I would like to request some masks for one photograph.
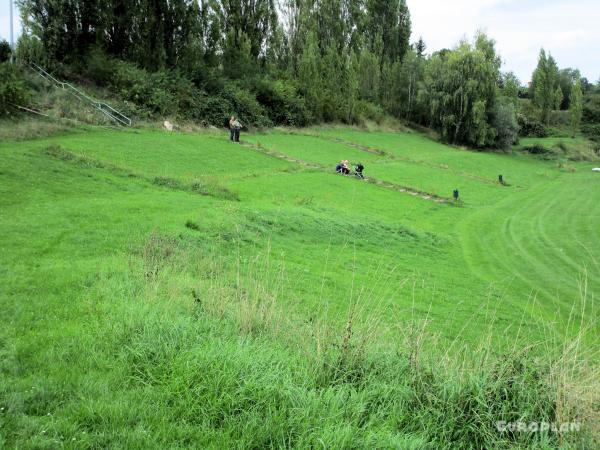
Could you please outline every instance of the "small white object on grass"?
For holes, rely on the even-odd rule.
[[[600,172],[600,168],[593,168],[592,171],[596,172]]]
[[[163,125],[164,125],[164,128],[169,131],[173,131],[174,127],[172,123],[170,121],[166,120]]]

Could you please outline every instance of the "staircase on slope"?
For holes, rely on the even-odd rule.
[[[52,84],[69,92],[83,102],[87,103],[106,116],[120,125],[125,126],[132,126],[132,120],[119,111],[104,102],[100,102],[90,97],[82,91],[71,84],[57,79],[36,63],[30,63],[30,68],[40,76]]]

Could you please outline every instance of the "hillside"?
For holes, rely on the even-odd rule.
[[[600,175],[591,171],[593,163],[542,159],[519,152],[503,154],[474,152],[443,145],[415,132],[369,131],[346,127],[315,127],[302,130],[286,129],[243,135],[241,145],[232,144],[220,130],[176,134],[147,129],[129,130],[74,129],[53,137],[0,143],[1,178],[2,321],[9,325],[1,331],[0,442],[14,448],[184,448],[265,447],[386,448],[592,448],[598,429],[597,294],[600,290],[598,211]],[[500,433],[493,424],[500,421],[582,422],[582,433]],[[367,181],[334,174],[335,164],[342,159],[364,163]],[[452,200],[453,189],[460,190],[460,202]]]

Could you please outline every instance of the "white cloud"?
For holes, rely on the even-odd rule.
[[[472,37],[478,29],[483,29],[489,36],[497,41],[497,48],[504,61],[504,70],[513,70],[523,82],[528,81],[537,63],[537,57],[541,46],[554,55],[560,67],[569,67],[578,68],[592,81],[596,81],[600,76],[600,61],[597,56],[597,44],[600,40],[600,3],[596,0],[580,0],[576,2],[565,0],[485,0],[481,1],[465,0],[457,0],[450,2],[438,0],[407,0],[412,17],[413,29],[413,41],[422,35],[430,52],[454,46],[461,37]]]

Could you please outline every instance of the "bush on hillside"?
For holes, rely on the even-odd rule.
[[[228,120],[234,110],[234,106],[229,100],[219,96],[212,96],[203,91],[198,91],[193,109],[190,113],[191,118],[199,122],[205,126],[212,125],[220,127],[224,127],[227,126]]]
[[[517,120],[519,127],[519,136],[524,137],[548,137],[548,128],[541,118],[541,111],[534,105],[532,101],[521,99],[518,104],[518,109]]]
[[[234,82],[228,82],[220,95],[233,106],[233,110],[230,111],[229,116],[236,115],[244,126],[269,127],[273,126],[273,121],[269,118],[265,109],[257,100],[255,96],[248,90]]]
[[[584,124],[582,127],[582,132],[591,140],[597,143],[600,143],[600,123],[597,123],[593,124]]]
[[[273,123],[281,125],[301,127],[307,125],[310,121],[310,114],[307,108],[304,100],[298,93],[298,88],[294,82],[286,80],[265,80],[258,80],[253,83],[252,88],[256,94],[257,101],[264,107],[269,118]]]
[[[133,64],[117,61],[115,64],[115,74],[110,84],[114,87],[122,98],[140,105],[147,105],[152,89],[151,81],[149,75],[146,71],[139,69]]]
[[[106,86],[111,83],[115,76],[116,68],[114,63],[101,49],[93,49],[86,59],[85,67],[82,72],[85,76],[100,86]]]
[[[27,106],[31,97],[31,93],[24,80],[21,71],[14,66],[8,63],[0,63],[0,117],[7,117],[16,114],[17,109],[14,105],[23,106]]]
[[[46,67],[48,64],[48,59],[44,50],[42,42],[38,38],[24,34],[18,39],[15,55],[17,60],[22,64],[27,64],[33,62]]]
[[[524,148],[522,149],[531,154],[538,155],[544,155],[552,153],[551,149],[548,148],[540,144],[534,144],[534,145],[523,147]]]
[[[570,115],[569,111],[557,111],[559,110],[550,112],[550,124],[553,126],[563,128],[570,126]]]
[[[287,123],[301,126],[308,122],[303,102],[295,96],[295,90],[276,82],[268,90],[264,86],[261,91],[264,95],[265,102],[270,99],[270,110],[265,109],[252,92],[236,82],[222,82],[212,83],[212,93],[196,87],[193,82],[177,71],[164,69],[153,72],[141,69],[134,64],[110,58],[102,50],[96,49],[89,54],[81,71],[86,77],[101,86],[106,86],[115,90],[123,100],[130,102],[138,107],[136,114],[145,118],[154,116],[193,119],[205,125],[226,126],[229,117],[236,114],[245,126],[269,127],[276,123]]]
[[[519,128],[519,135],[523,137],[547,137],[549,132],[547,127],[539,119],[523,114],[517,114],[517,121]]]
[[[585,124],[600,124],[600,89],[597,89],[595,93],[591,93],[585,97],[583,110],[582,121]]]
[[[117,61],[115,65],[115,71],[110,84],[120,95],[124,99],[148,109],[150,113],[162,116],[184,116],[192,110],[194,98],[198,92],[192,83],[175,72],[164,70],[151,73],[138,68],[134,64]]]
[[[496,142],[496,146],[500,149],[506,150],[518,142],[519,126],[517,122],[516,114],[514,105],[509,101],[499,101],[495,106],[495,115],[493,125],[497,132]]]
[[[357,102],[355,110],[355,115],[358,119],[359,122],[364,121],[369,121],[374,122],[378,124],[382,124],[386,118],[386,114],[382,107],[374,103],[362,100]]]

